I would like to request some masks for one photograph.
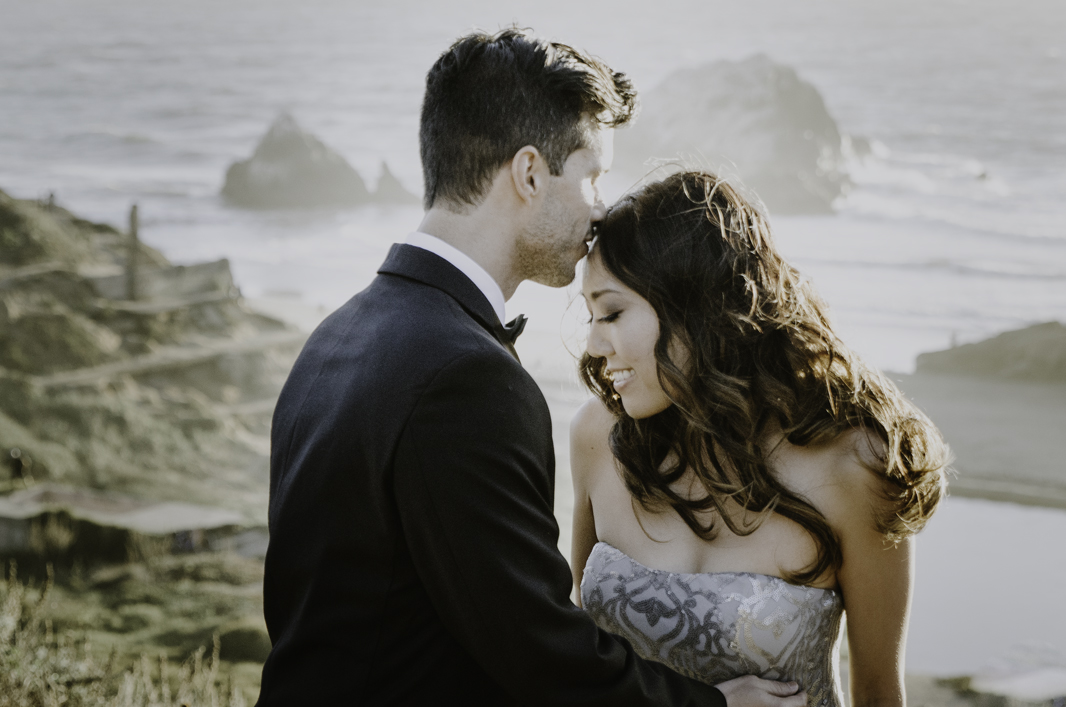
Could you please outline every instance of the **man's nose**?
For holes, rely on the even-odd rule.
[[[591,217],[592,224],[597,225],[605,218],[607,209],[597,192],[596,200],[593,206]]]

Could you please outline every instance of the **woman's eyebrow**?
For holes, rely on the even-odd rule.
[[[601,296],[605,294],[612,293],[619,294],[619,291],[608,288],[595,291],[589,294],[587,298],[593,301],[597,299]]]

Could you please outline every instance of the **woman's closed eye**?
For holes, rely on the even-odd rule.
[[[598,318],[596,321],[603,323],[609,323],[615,321],[619,317],[623,310],[619,310],[614,312],[607,314],[602,317]]]

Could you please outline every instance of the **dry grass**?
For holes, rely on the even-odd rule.
[[[17,579],[16,566],[12,563],[6,580],[0,579],[0,707],[104,707],[246,707],[246,701],[240,690],[230,685],[223,687],[219,685],[220,643],[216,633],[211,658],[205,662],[203,647],[196,651],[175,670],[163,655],[156,661],[144,654],[130,666],[117,666],[114,651],[104,663],[96,661],[88,641],[54,633],[47,611],[53,586],[51,571],[43,587],[27,586]]]

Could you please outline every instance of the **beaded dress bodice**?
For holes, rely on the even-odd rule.
[[[761,574],[737,572],[685,574],[647,568],[607,543],[596,543],[584,569],[581,585],[582,605],[602,629],[628,639],[640,656],[663,663],[675,671],[711,685],[747,674],[775,680],[795,680],[807,691],[809,707],[842,707],[843,701],[837,677],[840,629],[843,603],[837,591],[791,584],[780,578]]]

